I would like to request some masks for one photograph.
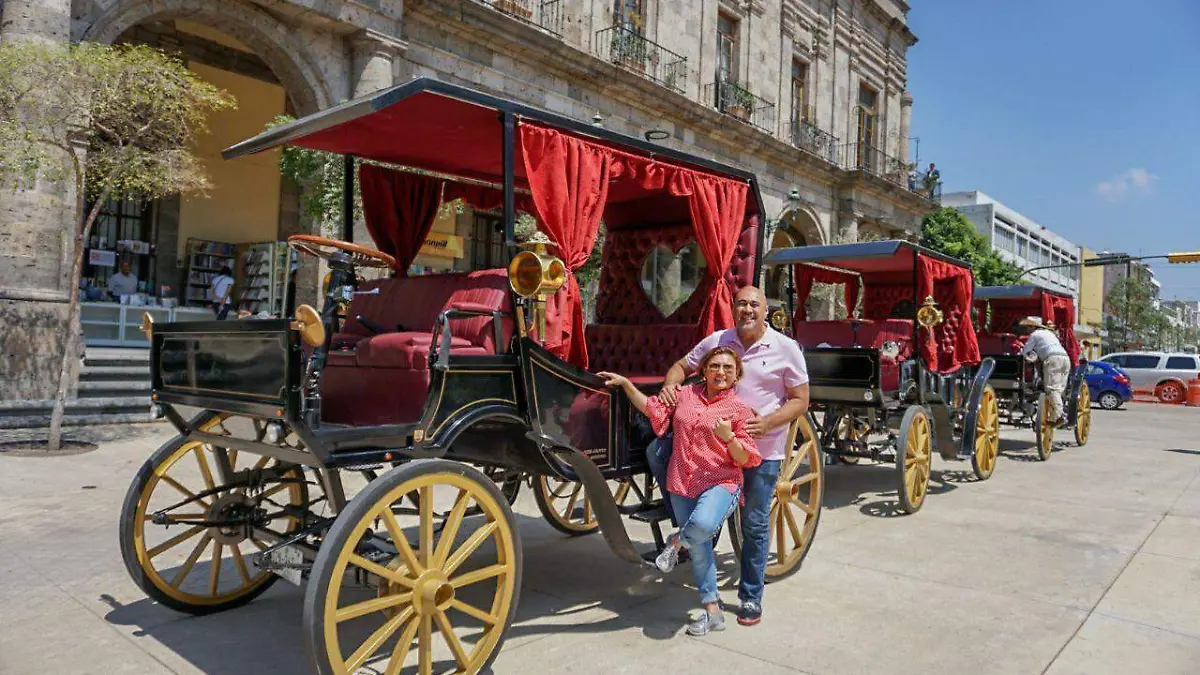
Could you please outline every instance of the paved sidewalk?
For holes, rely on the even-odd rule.
[[[1092,440],[1084,449],[1065,445],[1046,463],[1035,461],[1031,431],[1002,428],[1004,454],[991,481],[976,484],[962,463],[936,463],[932,491],[920,514],[897,517],[891,470],[881,466],[830,467],[823,517],[812,552],[800,573],[767,589],[764,623],[694,640],[681,632],[695,599],[686,565],[665,579],[617,560],[598,535],[568,540],[543,523],[527,490],[517,503],[526,565],[518,619],[495,666],[495,673],[807,673],[818,675],[1042,674],[1057,675],[1195,674],[1200,667],[1200,409],[1134,404],[1127,411],[1094,411]],[[301,636],[302,590],[282,582],[247,607],[218,615],[192,618],[151,603],[131,582],[118,554],[117,521],[126,488],[144,458],[170,434],[165,424],[71,430],[98,438],[100,450],[69,458],[0,457],[0,673],[309,673]],[[727,538],[720,545],[724,598],[735,600],[728,574],[735,569]],[[649,530],[634,527],[634,538],[649,542]]]

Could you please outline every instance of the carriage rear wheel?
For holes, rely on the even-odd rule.
[[[247,558],[274,543],[261,534],[265,530],[283,533],[300,527],[299,513],[308,506],[308,491],[301,469],[260,457],[177,437],[162,446],[141,466],[127,492],[120,519],[119,542],[124,562],[134,581],[152,599],[181,612],[205,615],[246,604],[268,589],[279,577],[257,569]],[[232,475],[261,471],[262,481],[257,487],[225,488],[220,466],[226,460]],[[198,430],[219,434],[231,416],[211,412],[198,420]],[[218,521],[225,523],[216,525],[196,524]]]
[[[1090,391],[1086,382],[1081,384],[1076,404],[1076,417],[1074,433],[1076,442],[1078,446],[1082,446],[1086,445],[1090,433],[1091,413],[1091,406]]]
[[[551,526],[563,533],[573,536],[580,536],[593,533],[599,529],[599,522],[588,498],[587,489],[581,482],[571,481],[550,476],[540,475],[534,478],[535,501],[542,515]],[[635,484],[635,477],[610,482],[616,504],[620,507],[636,501],[645,504],[649,502],[656,488],[652,479],[645,479],[642,485]]]
[[[1042,392],[1039,396],[1034,423],[1035,436],[1038,458],[1043,461],[1048,460],[1052,454],[1055,428],[1054,420],[1050,417],[1049,409],[1049,399],[1048,394]]]
[[[997,399],[994,389],[991,385],[985,385],[976,418],[976,425],[975,446],[972,455],[972,468],[977,479],[986,481],[992,474],[996,464],[999,446],[999,411]]]
[[[932,437],[928,415],[922,406],[912,406],[907,409],[901,423],[900,433],[896,442],[896,464],[898,483],[898,500],[901,508],[907,513],[912,514],[921,509],[926,496],[931,473],[932,451]]]
[[[496,484],[472,466],[446,460],[416,460],[383,474],[354,497],[329,530],[314,563],[306,590],[303,615],[309,654],[319,674],[347,675],[367,666],[377,672],[399,673],[407,663],[417,665],[419,673],[452,672],[473,674],[486,670],[497,656],[516,610],[522,570],[520,535],[512,513]],[[406,516],[405,496],[414,492],[419,496],[417,514]]]
[[[793,426],[788,439],[788,451],[781,465],[767,521],[768,551],[765,579],[769,582],[780,580],[796,572],[811,547],[819,521],[824,488],[823,463],[815,433],[807,417],[801,417]],[[739,505],[731,519],[730,537],[735,553],[740,559],[742,547],[741,510]]]

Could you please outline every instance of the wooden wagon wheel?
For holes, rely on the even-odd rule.
[[[984,387],[976,417],[976,427],[975,444],[971,458],[973,471],[978,480],[987,480],[992,474],[996,464],[999,447],[999,410],[997,398],[993,387],[989,384]]]
[[[854,414],[848,412],[839,419],[837,429],[838,438],[850,441],[856,441],[864,439],[870,432],[870,426],[868,422],[855,418]],[[857,456],[843,455],[839,454],[835,456],[838,461],[847,465],[858,465],[862,459]]]
[[[898,500],[901,507],[907,514],[916,513],[922,506],[926,496],[931,472],[932,450],[932,437],[928,415],[922,406],[913,406],[908,408],[902,420],[900,432],[896,442],[896,464],[898,483]]]
[[[141,467],[127,492],[120,519],[119,536],[123,561],[134,580],[149,597],[177,611],[203,615],[243,605],[261,594],[279,578],[273,573],[255,568],[246,558],[271,544],[243,526],[188,524],[242,518],[254,520],[256,527],[282,533],[295,530],[308,503],[308,489],[299,467],[278,475],[270,469],[287,466],[275,460],[175,437],[157,450]],[[254,491],[246,487],[220,489],[219,453],[224,453],[233,474],[264,470],[264,485]],[[196,424],[199,430],[218,434],[230,420],[230,415],[210,413]],[[187,499],[192,502],[174,507]]]
[[[1052,456],[1055,427],[1054,422],[1050,417],[1048,408],[1049,396],[1045,393],[1041,393],[1038,400],[1036,414],[1033,422],[1038,458],[1044,462]]]
[[[408,664],[416,665],[419,673],[448,672],[472,674],[487,670],[499,652],[516,610],[522,567],[520,535],[512,513],[494,482],[469,465],[440,459],[412,461],[380,476],[354,497],[329,530],[313,566],[306,590],[303,615],[308,651],[319,674],[348,675],[365,666],[377,672],[398,673]],[[401,514],[407,493],[419,494],[417,514]],[[435,512],[449,504],[449,512],[440,533],[435,525]],[[475,508],[479,516],[466,515]]]
[[[765,572],[766,581],[773,582],[791,575],[799,569],[813,542],[819,522],[824,486],[823,463],[819,445],[807,416],[796,419],[790,429],[787,441],[788,451],[782,463],[768,517],[768,557]],[[730,538],[736,555],[741,556],[743,534],[741,530],[741,507],[739,506],[730,520]]]
[[[1076,402],[1076,416],[1074,432],[1075,438],[1077,445],[1081,447],[1086,445],[1090,433],[1091,415],[1091,406],[1090,391],[1086,382],[1082,382]]]
[[[598,520],[588,498],[586,487],[580,482],[570,481],[551,476],[539,475],[534,478],[534,495],[539,510],[550,525],[561,532],[573,536],[580,536],[593,533],[599,529]],[[644,487],[637,486],[632,478],[615,481],[614,500],[620,508],[633,498],[644,504],[651,499],[655,486],[652,480],[646,482]]]

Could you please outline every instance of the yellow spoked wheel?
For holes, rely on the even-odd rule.
[[[119,534],[122,557],[133,579],[152,599],[179,611],[202,615],[243,605],[264,592],[278,577],[254,566],[249,557],[267,547],[277,537],[300,526],[298,510],[306,507],[309,497],[302,470],[268,458],[177,438],[162,446],[144,463],[127,492],[122,511]],[[235,422],[249,425],[251,421],[209,412],[198,420],[198,429],[219,434]],[[256,473],[262,482],[255,486],[223,487]],[[230,478],[220,469],[225,462]]]
[[[926,496],[931,473],[932,451],[932,437],[928,415],[922,406],[913,406],[908,408],[902,420],[900,432],[896,442],[896,465],[898,477],[898,500],[901,507],[907,514],[916,513],[922,506]]]
[[[494,482],[470,466],[445,460],[416,460],[382,475],[354,497],[328,532],[312,568],[303,606],[309,653],[319,674],[349,675],[364,667],[378,673],[398,674],[408,665],[423,675],[448,672],[473,674],[486,670],[498,654],[516,609],[522,566],[519,532],[511,511]],[[416,514],[401,503],[414,491],[418,496]],[[435,514],[443,512],[446,517],[435,525]]]
[[[1049,396],[1043,392],[1039,397],[1034,425],[1037,455],[1040,460],[1045,461],[1049,459],[1053,451],[1053,445],[1055,428],[1054,421],[1050,416],[1048,408]]]
[[[999,442],[999,410],[997,398],[994,390],[991,385],[985,385],[976,417],[976,430],[972,460],[972,466],[975,476],[980,480],[986,480],[992,475],[997,461]]]
[[[1082,382],[1076,404],[1077,409],[1074,433],[1076,442],[1078,446],[1082,446],[1086,445],[1090,433],[1091,413],[1091,406],[1090,391],[1086,382]]]
[[[870,434],[870,425],[866,420],[860,419],[848,413],[838,422],[837,433],[840,438],[849,441],[858,441],[863,440]],[[837,455],[837,459],[846,465],[857,465],[860,461],[861,457],[846,455]]]
[[[769,543],[765,579],[771,582],[790,576],[799,569],[814,540],[819,521],[824,487],[823,464],[819,447],[812,427],[807,417],[801,417],[791,426],[787,445],[789,449],[782,463],[765,528]],[[742,548],[741,507],[735,510],[730,529],[731,540],[736,554],[740,557]]]
[[[539,475],[534,478],[535,500],[540,511],[550,525],[561,532],[573,536],[590,534],[598,530],[599,524],[588,498],[586,487],[580,482],[569,481],[551,476]],[[635,486],[633,478],[610,481],[616,505],[623,506],[633,498],[645,503],[650,499],[656,486],[652,479],[645,481],[645,486]]]

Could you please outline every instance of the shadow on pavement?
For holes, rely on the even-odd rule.
[[[823,507],[829,509],[857,506],[862,513],[871,517],[888,518],[907,515],[899,506],[897,494],[897,470],[893,464],[876,463],[845,466],[826,467],[826,478]],[[968,472],[935,470],[931,472],[927,496],[941,494],[957,489],[959,483],[968,482],[964,476],[973,476]]]

